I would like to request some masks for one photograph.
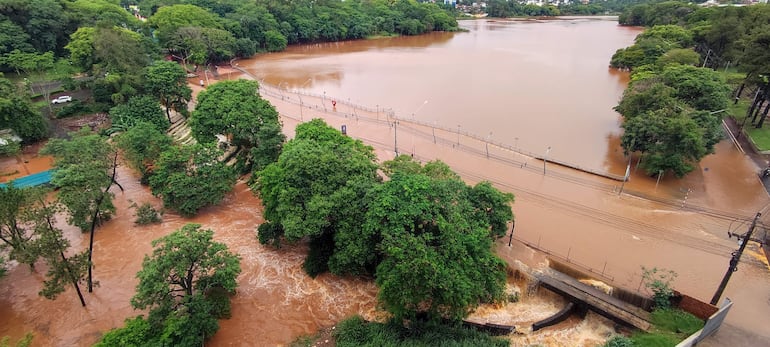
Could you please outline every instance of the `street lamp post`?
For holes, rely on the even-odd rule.
[[[492,133],[490,130],[488,137],[487,136],[487,141],[485,142],[486,154],[487,158],[489,158],[489,143],[491,140]]]
[[[551,149],[551,146],[548,146],[545,154],[543,164],[544,162],[544,171],[543,169],[544,175],[546,175],[546,165],[548,157],[548,155]]]
[[[398,156],[397,137],[397,130],[398,120],[395,120],[394,123],[394,150],[396,157]]]
[[[424,103],[419,106],[412,114],[412,119],[415,119],[415,114],[424,106],[428,103],[428,100],[425,100]]]
[[[458,124],[457,129],[458,129],[457,132],[457,144],[459,148],[460,145],[460,133],[461,125]]]
[[[298,95],[300,103],[300,114],[301,118],[300,121],[303,122],[304,122],[303,113],[303,102],[300,93],[296,94]]]
[[[435,145],[436,141],[435,130],[437,123],[438,122],[434,120],[432,129],[432,133],[434,142]]]

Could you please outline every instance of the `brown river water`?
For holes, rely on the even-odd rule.
[[[632,169],[631,181],[626,184],[534,159],[538,155],[622,176],[627,162],[618,147],[619,117],[613,110],[629,76],[606,68],[613,51],[630,44],[639,29],[618,27],[612,20],[569,19],[550,21],[478,21],[462,23],[468,32],[290,47],[287,51],[238,62],[263,83],[262,94],[278,108],[289,136],[298,122],[321,116],[336,127],[346,126],[348,134],[372,145],[382,161],[393,157],[395,148],[420,160],[443,159],[470,183],[488,179],[501,189],[515,193],[516,238],[603,274],[603,280],[635,291],[639,286],[641,265],[676,270],[675,288],[708,302],[727,266],[729,254],[738,246],[726,237],[726,231],[745,232],[747,219],[768,204],[768,198],[755,176],[757,168],[726,139],[717,146],[716,153],[704,159],[698,169],[681,181],[666,176],[659,182]],[[255,226],[262,222],[260,202],[241,181],[221,205],[207,209],[191,220],[168,212],[160,226],[134,227],[128,201],[159,203],[128,169],[119,169],[119,180],[127,191],[116,191],[117,217],[96,231],[94,275],[101,285],[85,297],[89,307],[82,309],[71,289],[52,302],[38,296],[42,276],[14,266],[0,283],[0,334],[17,338],[29,331],[35,333],[35,346],[88,346],[97,340],[101,332],[121,325],[125,318],[140,314],[129,306],[143,255],[151,251],[150,241],[193,221],[216,231],[215,238],[242,256],[242,269],[231,319],[220,321],[221,329],[207,345],[218,346],[282,345],[357,312],[370,320],[382,315],[375,310],[376,287],[369,281],[324,275],[312,280],[301,271],[304,248],[299,245],[276,250],[261,246],[255,238]],[[736,302],[726,322],[770,339],[770,273],[755,244],[751,244],[724,295]],[[512,337],[513,345],[594,346],[612,331],[612,324],[590,313],[586,320],[571,319],[543,331]],[[524,298],[520,304],[480,308],[472,319],[525,326],[559,310],[564,301],[550,294]],[[530,266],[543,266],[546,257],[515,240],[511,248],[503,239],[497,245],[498,254],[509,262],[518,260]],[[61,222],[76,250],[87,246],[87,237]],[[219,79],[244,77],[237,71],[221,68]],[[1,162],[4,173],[14,162]]]

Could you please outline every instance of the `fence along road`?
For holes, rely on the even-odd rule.
[[[446,150],[459,151],[502,164],[513,170],[518,170],[558,180],[574,186],[586,188],[612,195],[617,194],[623,177],[593,169],[582,168],[548,156],[548,170],[543,170],[542,156],[501,142],[495,142],[478,135],[441,126],[399,117],[390,109],[379,107],[372,108],[356,104],[342,98],[310,93],[304,91],[283,89],[260,83],[260,94],[275,104],[284,104],[280,115],[285,121],[285,132],[293,134],[293,128],[296,124],[315,118],[323,118],[332,125],[348,124],[348,134],[375,147],[381,159],[393,156],[396,148],[400,154],[410,154],[417,159],[425,161],[439,159],[446,161]],[[669,241],[688,248],[720,256],[730,253],[734,249],[730,243],[714,242],[688,234],[688,228],[673,225],[664,227],[598,209],[587,203],[580,203],[520,185],[502,181],[492,176],[453,167],[465,179],[475,181],[488,180],[504,191],[511,191],[544,206],[551,206],[624,232]],[[683,204],[683,199],[663,198],[636,191],[625,189],[622,195],[657,203],[675,210],[694,212],[711,218],[704,226],[726,229],[729,224],[741,225],[749,221],[748,214],[717,210],[691,204]],[[424,154],[425,142],[436,145],[429,151],[442,152]],[[553,169],[555,162],[577,170]],[[239,67],[234,67],[253,79],[258,79]],[[285,110],[300,106],[297,110],[287,114]],[[355,124],[361,131],[351,130]],[[332,100],[336,101],[336,108],[331,105]],[[423,142],[420,146],[415,146],[418,140]],[[411,149],[408,141],[411,136]],[[604,268],[601,263],[597,268]],[[397,137],[397,132],[403,139]]]

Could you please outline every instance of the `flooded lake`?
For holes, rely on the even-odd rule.
[[[537,154],[622,175],[627,162],[618,145],[620,116],[612,110],[626,86],[628,74],[607,68],[613,51],[631,44],[639,29],[619,27],[614,19],[572,19],[545,21],[463,21],[466,32],[289,47],[285,52],[267,54],[237,63],[264,83],[263,95],[278,108],[288,136],[299,122],[319,117],[338,128],[345,124],[349,135],[371,144],[382,161],[393,157],[395,148],[422,161],[438,158],[448,163],[470,183],[488,179],[501,189],[515,193],[516,239],[602,272],[615,284],[636,290],[640,279],[640,266],[668,268],[679,272],[675,288],[708,302],[727,266],[729,253],[738,247],[725,231],[744,232],[747,224],[737,216],[750,217],[769,203],[754,173],[755,167],[726,140],[694,172],[681,181],[666,176],[659,182],[634,171],[628,184],[576,171],[532,157]],[[0,334],[18,338],[28,331],[35,333],[35,346],[90,346],[105,330],[122,325],[124,319],[141,313],[129,307],[143,255],[151,251],[150,242],[190,222],[200,223],[242,257],[238,291],[233,300],[233,318],[220,321],[221,329],[207,346],[283,345],[356,312],[369,319],[377,318],[375,285],[370,281],[324,275],[312,280],[300,269],[305,249],[300,245],[275,250],[258,244],[254,227],[263,221],[260,202],[241,181],[220,206],[208,208],[191,220],[167,212],[162,225],[134,227],[130,201],[159,203],[129,169],[121,168],[118,177],[126,192],[116,191],[117,217],[96,231],[94,275],[102,285],[86,296],[87,308],[83,309],[70,289],[53,302],[38,296],[42,276],[20,266],[13,268],[0,284]],[[770,338],[770,274],[752,244],[725,294],[736,302],[727,322]],[[610,332],[611,324],[590,314],[586,322],[573,319],[531,335],[513,337],[513,344],[532,344],[593,346]],[[519,305],[480,309],[476,319],[501,319],[512,324],[528,323],[559,310],[563,302],[556,298],[528,298]],[[507,261],[521,260],[531,266],[544,266],[546,257],[516,241],[508,248],[507,239],[498,241],[497,253]],[[84,248],[88,236],[62,224],[76,249]],[[221,68],[219,79],[240,78],[238,71]],[[388,117],[391,109],[401,121]]]

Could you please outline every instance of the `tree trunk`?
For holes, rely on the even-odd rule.
[[[117,183],[115,180],[116,175],[117,161],[117,156],[119,155],[115,152],[113,163],[113,170],[109,185],[105,189],[98,200],[96,206],[92,219],[91,227],[89,244],[88,263],[88,278],[87,283],[88,291],[90,294],[93,290],[92,269],[92,258],[95,228],[97,224],[99,216],[100,206],[113,183]],[[122,192],[123,188],[118,184]]]
[[[72,283],[76,290],[78,296],[81,303],[82,307],[87,307],[85,302],[81,291],[79,287],[78,280],[76,279],[70,266],[69,260],[64,255],[61,245],[59,245],[59,250],[60,256],[65,265],[68,274]],[[49,232],[53,232],[54,228],[53,222],[51,219],[50,215],[45,217],[48,225]],[[41,199],[44,207],[46,203]]]
[[[760,99],[760,90],[758,89],[755,93],[755,95],[749,108],[747,111],[746,115],[743,122],[745,125],[746,120],[750,118],[754,111]]]
[[[758,128],[762,128],[764,122],[767,117],[768,113],[770,110],[770,103],[767,104],[769,105],[767,105],[762,113],[762,115],[759,120],[756,126],[754,127]]]
[[[80,289],[77,281],[74,277],[71,270],[68,259],[64,256],[63,250],[62,252],[60,248],[60,255],[65,265],[71,281],[76,290],[78,296],[80,300],[82,307],[86,307],[86,302],[85,304],[84,298]],[[90,263],[89,265],[89,276],[90,274]],[[89,263],[90,261],[90,253],[89,255]]]
[[[751,124],[755,124],[756,121],[758,116],[760,113],[762,108],[765,104],[765,100],[766,101],[763,97],[759,102],[756,107],[753,111],[753,113],[751,117]]]
[[[745,87],[745,82],[743,82],[737,91],[734,96],[734,104],[737,104]]]
[[[166,98],[165,103],[167,117],[170,123],[173,123],[170,116],[170,101],[167,99]]]

